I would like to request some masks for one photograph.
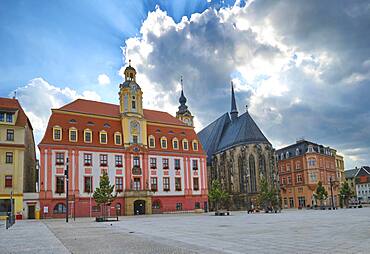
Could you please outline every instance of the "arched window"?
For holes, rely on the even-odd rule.
[[[247,193],[247,177],[246,164],[241,155],[238,160],[239,175],[240,175],[239,179],[240,185],[240,193]]]
[[[283,160],[284,159],[284,155],[285,154],[281,153],[280,158],[280,160]]]
[[[296,147],[296,150],[295,155],[298,156],[300,152],[298,147],[297,149]]]
[[[249,158],[250,177],[251,184],[250,182],[251,188],[251,192],[253,193],[257,192],[257,182],[256,175],[255,160],[253,155],[250,155]]]
[[[172,143],[173,149],[178,150],[179,148],[179,143],[177,138],[176,137],[172,139]]]
[[[106,144],[108,143],[108,139],[107,132],[103,130],[102,132],[101,130],[99,134],[100,138],[100,143],[102,144]]]
[[[188,150],[189,149],[188,144],[188,140],[187,139],[183,139],[182,142],[183,150]]]
[[[65,204],[61,203],[59,203],[54,207],[53,212],[55,214],[65,214],[66,212],[66,208]]]
[[[116,145],[121,145],[122,143],[122,134],[119,132],[115,132],[114,137],[115,146]]]
[[[167,149],[167,138],[163,136],[161,139],[161,148],[163,149]]]
[[[89,129],[85,129],[84,132],[84,142],[87,143],[91,143],[92,141],[92,131]]]
[[[289,158],[289,152],[287,150],[286,155],[286,159]]]
[[[260,155],[259,158],[259,167],[260,173],[259,171],[260,175],[261,175],[265,177],[266,177],[266,164],[265,159],[263,155]]]
[[[72,142],[77,142],[78,140],[78,132],[76,128],[73,127],[69,129],[69,141]]]
[[[193,140],[192,142],[192,146],[194,151],[198,151],[198,141],[197,140]]]
[[[54,126],[53,129],[53,140],[56,141],[61,141],[62,139],[62,128],[59,126]]]
[[[151,134],[148,138],[149,148],[155,148],[155,137],[152,135]]]

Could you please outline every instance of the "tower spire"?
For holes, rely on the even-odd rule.
[[[181,87],[181,94],[179,100],[180,106],[177,108],[179,109],[176,113],[176,117],[182,121],[187,125],[189,126],[193,126],[193,117],[191,113],[188,109],[188,107],[186,104],[187,100],[184,94],[183,78],[182,75],[180,79]]]
[[[231,119],[232,121],[236,120],[238,116],[238,113],[236,105],[234,90],[233,86],[233,82],[231,80],[231,113],[230,111]]]

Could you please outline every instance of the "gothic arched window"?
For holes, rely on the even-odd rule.
[[[251,184],[250,182],[251,188],[251,192],[257,192],[257,186],[256,173],[255,160],[253,155],[250,155],[249,158],[250,177]]]

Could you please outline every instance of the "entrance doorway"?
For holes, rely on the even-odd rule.
[[[35,205],[29,205],[28,208],[28,219],[35,219]]]
[[[136,200],[134,203],[134,215],[141,215],[145,214],[145,201],[143,200]]]

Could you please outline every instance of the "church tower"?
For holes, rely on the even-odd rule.
[[[181,95],[179,99],[180,106],[177,108],[179,109],[176,113],[176,118],[177,118],[186,124],[186,125],[194,127],[193,121],[193,117],[186,104],[187,100],[185,96],[184,97],[183,86],[183,80],[181,76]]]
[[[120,110],[121,120],[123,132],[123,137],[125,148],[133,144],[141,144],[146,146],[147,142],[146,133],[146,121],[143,114],[142,95],[142,91],[140,87],[136,82],[136,71],[131,65],[131,60],[129,60],[129,66],[124,70],[125,80],[120,86],[119,96],[120,100]]]

